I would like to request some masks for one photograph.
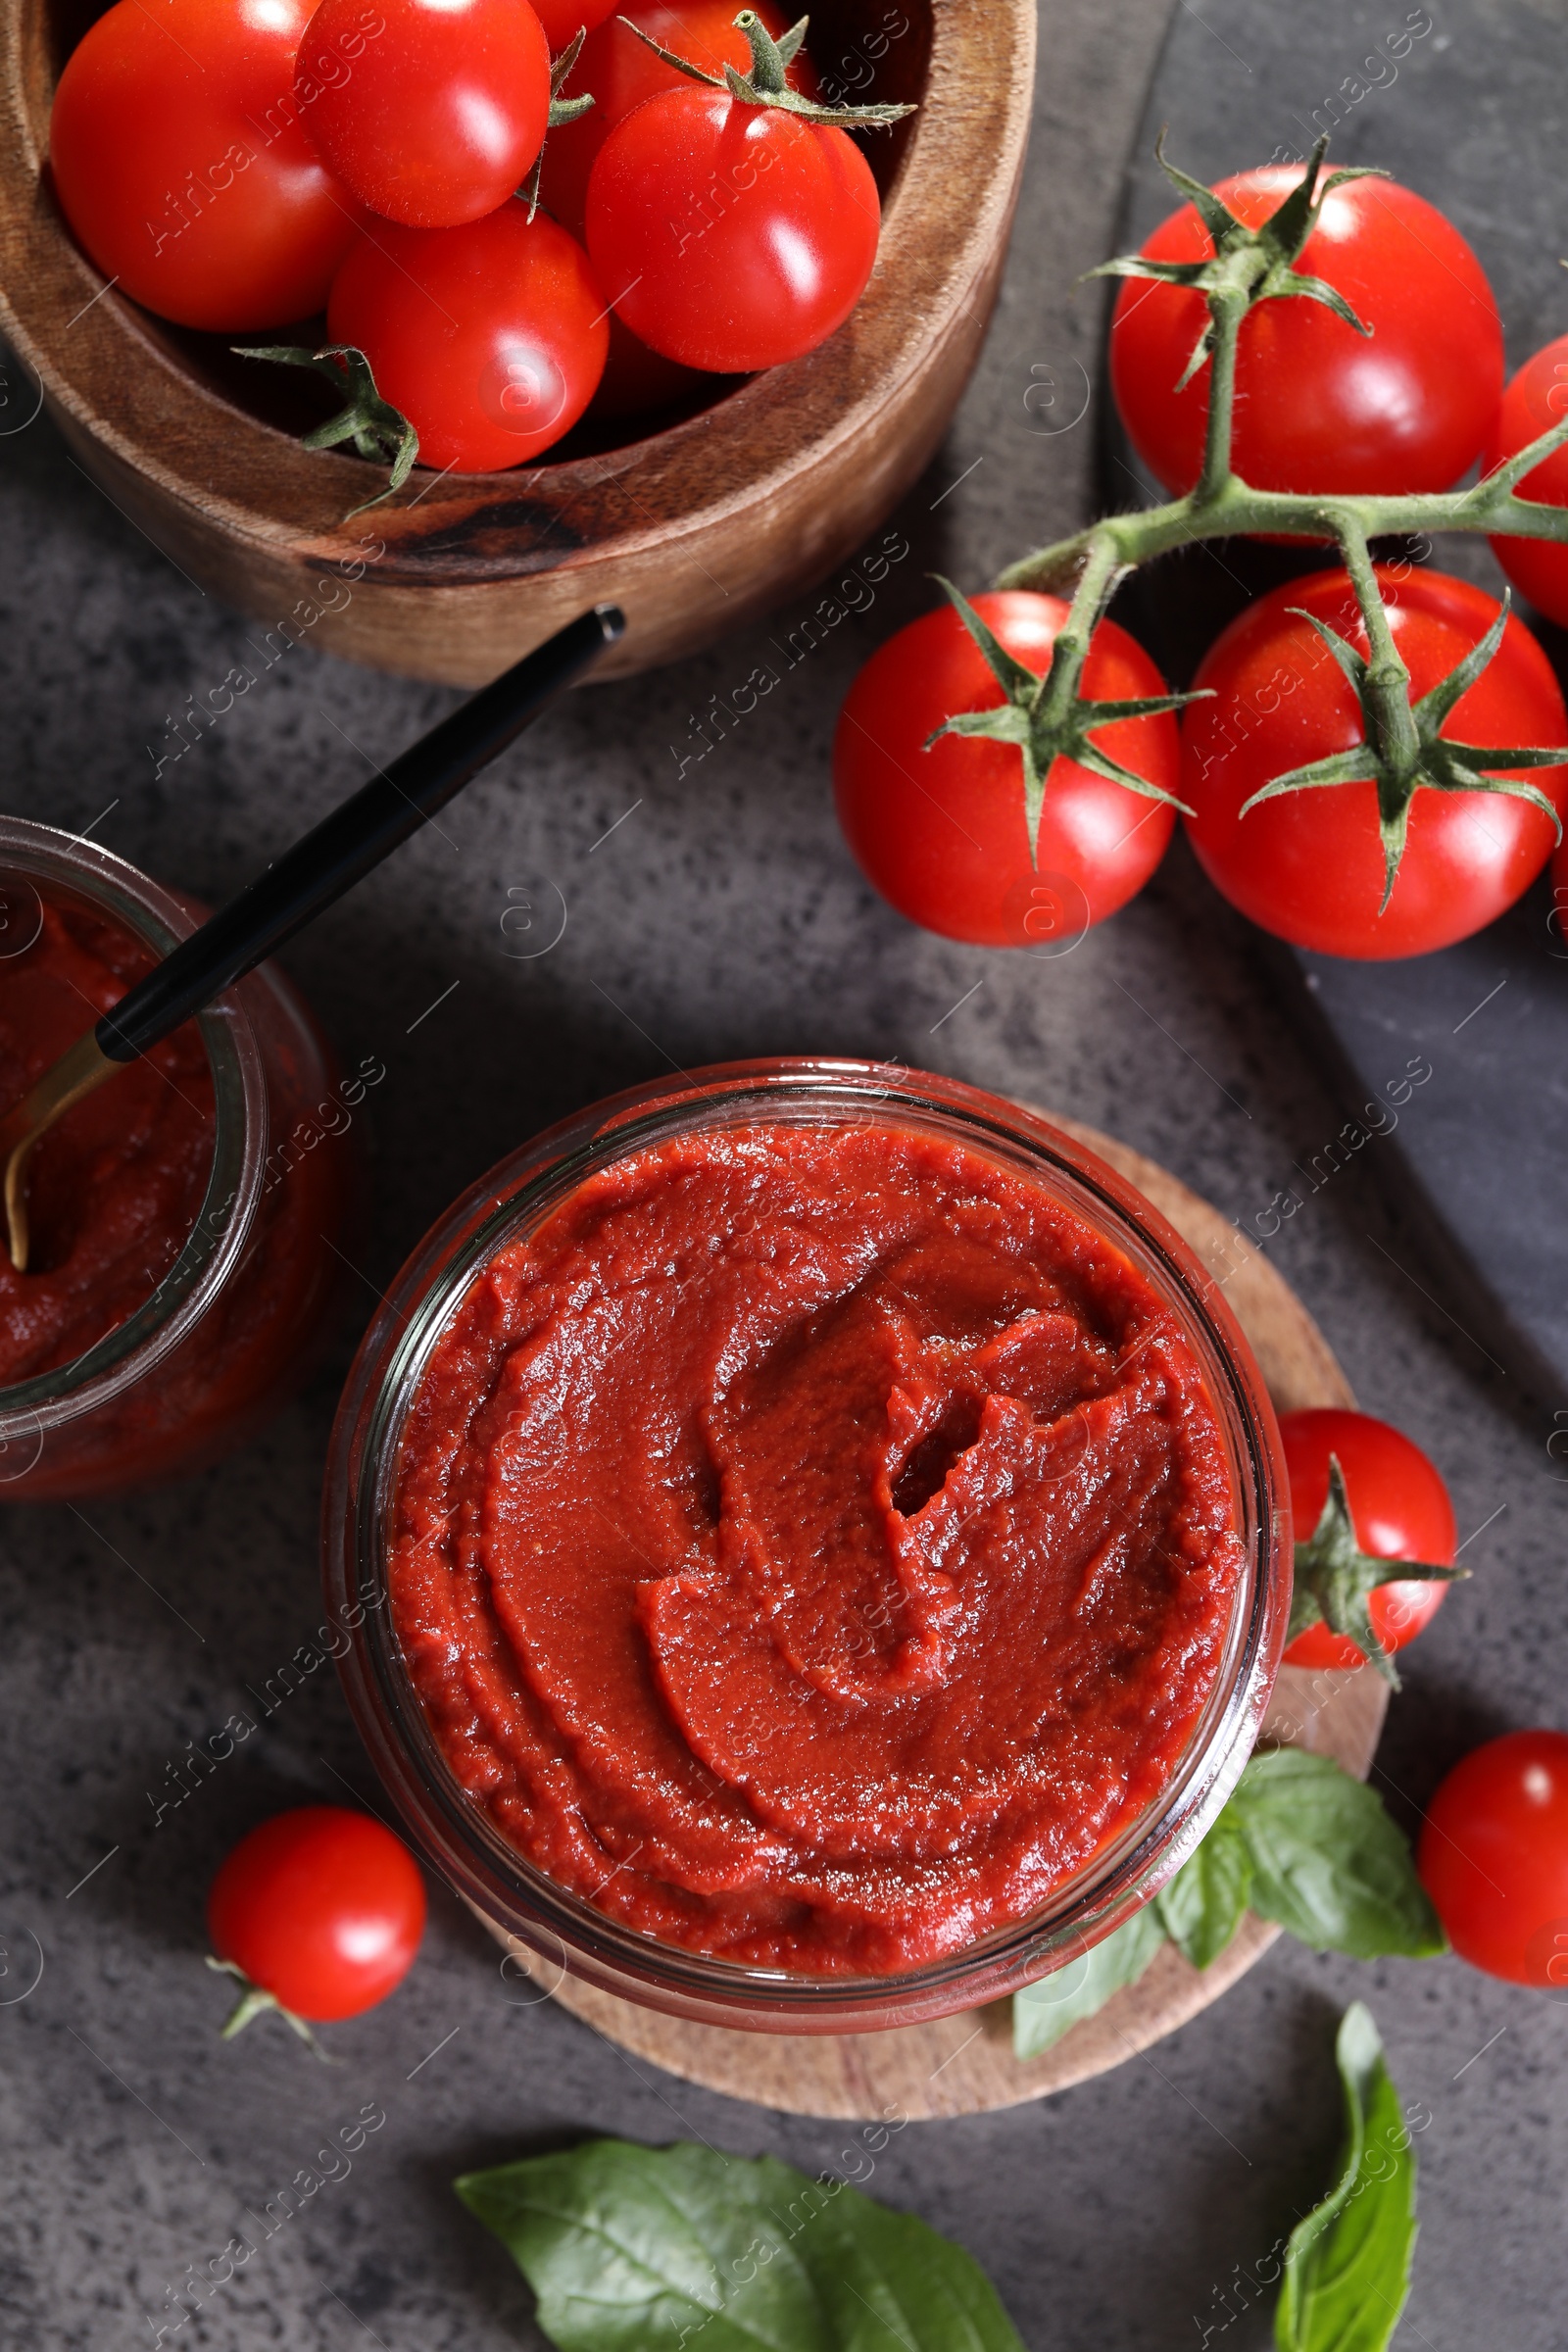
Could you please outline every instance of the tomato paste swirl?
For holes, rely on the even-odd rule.
[[[1158,1797],[1184,1754],[1217,1677],[1243,1556],[1218,1413],[1177,1315],[1116,1247],[1035,1182],[967,1146],[909,1128],[775,1124],[700,1131],[631,1153],[586,1180],[537,1232],[504,1246],[470,1284],[429,1357],[402,1431],[389,1571],[394,1619],[409,1671],[452,1771],[514,1849],[552,1879],[633,1931],[736,1963],[818,1975],[890,1973],[930,1961],[1029,1914]]]

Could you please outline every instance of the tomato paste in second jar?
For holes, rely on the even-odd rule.
[[[14,1385],[73,1361],[143,1305],[178,1258],[202,1207],[214,1158],[215,1111],[212,1076],[200,1033],[189,1023],[70,1109],[40,1141],[28,1161],[29,1264],[20,1276],[0,1247],[0,1387]],[[43,898],[36,935],[24,950],[0,961],[0,1107],[9,1107],[154,964],[152,955],[122,927],[84,907]]]
[[[310,1368],[335,1296],[340,1260],[334,1244],[356,1185],[352,1152],[340,1149],[350,1098],[304,1004],[273,966],[264,964],[231,993],[232,1037],[249,1032],[258,1086],[245,1080],[237,1044],[231,1051],[226,1130],[202,1029],[190,1021],[72,1107],[41,1139],[28,1163],[29,1264],[20,1275],[0,1245],[0,1405],[24,1384],[51,1381],[38,1409],[14,1403],[0,1449],[0,1500],[72,1498],[189,1471],[243,1438]],[[91,895],[103,882],[91,846],[34,829],[52,859],[79,858],[80,891],[0,872],[0,1107],[13,1103],[155,963],[155,950]],[[150,1306],[152,1311],[113,1370],[79,1370],[89,1352]],[[109,882],[122,895],[142,880],[105,857]],[[236,1181],[228,1198],[205,1206],[220,1162]],[[224,1268],[219,1245],[233,1232],[238,1246]],[[170,1326],[190,1305],[182,1330]]]
[[[972,1148],[891,1123],[823,1126],[779,1122],[705,1130],[636,1150],[590,1177],[533,1233],[503,1246],[471,1282],[428,1360],[402,1433],[389,1576],[394,1621],[411,1676],[451,1768],[508,1841],[548,1877],[632,1930],[735,1963],[819,1975],[890,1973],[923,1964],[1027,1916],[1157,1798],[1186,1751],[1218,1673],[1243,1558],[1225,1442],[1198,1362],[1172,1311],[1119,1250],[1042,1188]]]

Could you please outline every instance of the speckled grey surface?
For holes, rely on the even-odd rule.
[[[353,1250],[370,1292],[464,1179],[539,1123],[620,1083],[735,1053],[818,1049],[896,1055],[1057,1104],[1156,1155],[1239,1218],[1264,1205],[1342,1116],[1269,997],[1245,936],[1178,849],[1146,896],[1068,957],[1041,963],[945,946],[912,932],[868,896],[835,835],[825,755],[835,705],[860,656],[922,602],[932,564],[976,584],[1021,541],[1072,525],[1088,493],[1091,420],[1066,429],[1099,314],[1071,281],[1103,252],[1163,7],[1069,3],[1049,12],[1030,176],[1004,308],[956,432],[902,518],[915,548],[872,612],[820,648],[733,738],[676,779],[690,712],[749,671],[765,630],[670,673],[580,696],[427,835],[291,956],[345,1054],[386,1058],[375,1103],[379,1210]],[[300,2352],[489,2352],[535,2343],[524,2287],[447,2187],[461,2169],[596,2129],[836,2164],[843,2131],[713,2097],[630,2063],[554,2007],[514,2007],[484,1936],[438,1895],[427,1949],[410,1982],[381,2011],[333,2032],[333,2073],[266,2024],[220,2046],[223,1988],[201,1967],[204,1887],[235,1835],[284,1802],[373,1789],[336,1689],[309,1683],[239,1754],[154,1828],[168,1764],[239,1706],[315,1625],[317,1474],[348,1339],[308,1396],[244,1454],[193,1483],[119,1504],[7,1514],[3,1544],[4,1818],[0,2067],[6,2338],[24,2348],[145,2346],[187,2266],[205,2266],[363,2101],[381,2101],[388,2125],[166,2343]],[[1045,2104],[896,2135],[869,2186],[956,2235],[989,2267],[1031,2351],[1265,2344],[1268,2317],[1248,2278],[1328,2177],[1339,2128],[1329,2050],[1336,2011],[1359,1991],[1380,2016],[1403,2094],[1424,2101],[1422,2240],[1406,2336],[1446,2352],[1560,2346],[1568,2011],[1444,1963],[1354,1967],[1282,1943],[1225,2001],[1146,2057]],[[220,897],[364,772],[339,731],[379,758],[447,705],[445,695],[354,672],[299,647],[179,765],[152,774],[168,711],[242,658],[247,624],[194,592],[122,521],[40,423],[4,443],[0,502],[8,807],[97,834],[144,865]],[[1403,1423],[1448,1472],[1476,1574],[1412,1655],[1379,1768],[1406,1816],[1456,1752],[1498,1727],[1563,1718],[1562,1465],[1450,1324],[1407,1234],[1386,1220],[1362,1154],[1273,1244],[1368,1401]],[[553,885],[569,917],[552,953],[509,961],[499,922],[514,887],[554,907]]]

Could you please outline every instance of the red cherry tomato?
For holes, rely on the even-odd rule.
[[[843,707],[832,752],[837,810],[848,844],[868,879],[900,912],[930,930],[978,945],[1060,953],[1134,895],[1156,866],[1170,839],[1175,811],[1072,762],[1058,760],[1046,786],[1035,863],[1030,863],[1021,757],[1015,747],[946,735],[926,749],[928,738],[951,715],[999,706],[1004,697],[956,610],[947,605],[908,625],[885,644],[860,670]],[[1069,608],[1056,597],[1021,592],[983,593],[971,601],[1008,653],[1042,675]],[[1082,677],[1090,699],[1118,700],[1164,694],[1164,685],[1148,655],[1117,624],[1103,619],[1096,630]],[[1174,718],[1164,713],[1111,724],[1094,738],[1111,758],[1169,792],[1178,787],[1179,746]]]
[[[359,229],[359,208],[321,163],[306,134],[292,91],[297,47],[311,14],[309,0],[119,0],[88,30],[67,63],[56,93],[50,126],[50,168],[66,219],[93,262],[122,292],[167,318],[188,326],[230,332],[279,325],[320,311],[337,265]]]
[[[482,220],[454,229],[378,228],[355,245],[334,282],[328,308],[329,338],[365,351],[382,396],[411,419],[419,435],[421,464],[467,472],[509,468],[540,453],[562,437],[582,414],[602,375],[609,339],[608,307],[581,247],[541,212],[530,224],[524,204],[513,199]]]
[[[1316,613],[1364,656],[1368,645],[1346,574],[1334,569],[1290,582],[1250,606],[1210,648],[1194,683],[1216,697],[1191,705],[1183,715],[1183,799],[1198,812],[1187,828],[1200,860],[1225,897],[1263,928],[1305,948],[1341,956],[1378,959],[1422,954],[1465,938],[1504,911],[1540,872],[1554,845],[1554,828],[1544,812],[1512,796],[1418,789],[1410,806],[1406,846],[1388,907],[1380,912],[1386,871],[1372,781],[1304,790],[1239,813],[1252,793],[1292,768],[1364,740],[1356,696],[1315,630],[1291,608]],[[1568,746],[1568,711],[1545,656],[1521,621],[1511,617],[1495,658],[1450,712],[1441,731],[1454,740],[1482,745]],[[1406,574],[1379,567],[1395,636],[1417,699],[1452,670],[1488,630],[1498,610],[1494,600],[1468,582],[1418,566]],[[1568,766],[1531,771],[1527,779],[1560,809],[1568,805]]]
[[[419,227],[458,226],[479,219],[513,196],[539,152],[549,117],[551,58],[545,34],[528,0],[377,0],[376,16],[385,25],[344,66],[339,56],[365,13],[364,0],[320,0],[300,49],[294,89],[315,146],[328,167],[364,203],[388,220]]]
[[[1390,1424],[1353,1410],[1320,1407],[1280,1415],[1296,1541],[1308,1541],[1317,1525],[1328,1495],[1330,1454],[1340,1459],[1357,1548],[1377,1559],[1417,1559],[1436,1566],[1453,1564],[1457,1526],[1442,1476],[1421,1449]],[[1437,1580],[1406,1580],[1375,1587],[1367,1602],[1374,1632],[1388,1653],[1403,1648],[1429,1623],[1444,1599],[1448,1586]],[[1284,1663],[1312,1668],[1356,1667],[1363,1659],[1355,1644],[1321,1622],[1298,1637],[1285,1651]]]
[[[1508,1733],[1471,1752],[1445,1778],[1429,1807],[1417,1848],[1417,1870],[1457,1954],[1493,1976],[1568,1996],[1568,1735],[1549,1729]]]
[[[589,113],[553,130],[546,142],[541,179],[542,202],[562,225],[580,238],[584,233],[586,194],[591,169],[610,130],[649,97],[693,86],[676,70],[664,65],[627,25],[634,24],[662,47],[720,78],[726,64],[748,71],[752,55],[744,34],[735,27],[733,0],[641,0],[641,4],[615,10],[610,22],[590,32],[578,62],[563,88],[564,97],[592,93],[596,103]],[[791,85],[808,98],[820,95],[817,76],[803,48],[788,71]],[[766,0],[754,11],[771,36],[778,39],[794,22],[787,11]]]
[[[1398,495],[1446,488],[1460,477],[1481,450],[1502,387],[1502,333],[1493,293],[1472,249],[1439,211],[1397,182],[1364,178],[1332,191],[1295,268],[1335,286],[1373,333],[1365,338],[1321,303],[1302,297],[1274,298],[1254,308],[1243,323],[1238,348],[1233,464],[1245,480],[1267,490]],[[1198,479],[1207,414],[1209,374],[1206,365],[1181,392],[1175,390],[1205,322],[1205,303],[1198,290],[1129,278],[1118,293],[1110,340],[1111,381],[1117,409],[1140,456],[1167,489],[1185,493]],[[1216,192],[1242,220],[1255,228],[1302,176],[1298,166],[1268,166],[1217,183]],[[1164,220],[1141,249],[1150,258],[1176,262],[1208,258],[1215,248],[1190,204]]]
[[[1483,460],[1483,473],[1490,472],[1568,416],[1568,335],[1563,335],[1529,359],[1507,385]],[[1498,536],[1491,541],[1500,565],[1513,585],[1549,618],[1568,626],[1568,546]],[[1568,448],[1559,448],[1517,484],[1518,495],[1549,505],[1568,506]]]
[[[331,2022],[356,2015],[385,1998],[410,1971],[422,1936],[427,1907],[421,1874],[403,1843],[375,1820],[346,1808],[311,1805],[276,1816],[250,1833],[231,1852],[215,1878],[208,1903],[208,1926],[215,1952],[293,2014],[314,2022]]]
[[[761,369],[804,355],[835,332],[858,303],[875,260],[881,214],[875,183],[864,158],[846,133],[690,83],[648,100],[610,131],[591,171],[586,207],[587,243],[597,272],[626,324],[648,346],[689,367],[726,373]]]

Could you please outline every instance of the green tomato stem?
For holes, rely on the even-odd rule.
[[[997,576],[1001,589],[1053,589],[1079,575],[1091,545],[1102,532],[1113,534],[1120,567],[1130,570],[1179,546],[1230,536],[1302,537],[1316,540],[1339,539],[1348,518],[1366,540],[1480,533],[1568,544],[1568,507],[1520,498],[1513,486],[1568,440],[1566,417],[1492,476],[1466,490],[1392,497],[1336,497],[1257,490],[1228,468],[1200,499],[1199,490],[1137,513],[1118,514],[1019,560]]]
[[[1234,479],[1232,461],[1236,362],[1240,329],[1250,308],[1250,293],[1245,286],[1213,292],[1209,297],[1210,330],[1210,382],[1204,452],[1200,477],[1189,502],[1196,512],[1220,503]]]
[[[1397,650],[1363,530],[1355,514],[1348,512],[1339,517],[1337,538],[1360,609],[1370,647],[1365,695],[1373,719],[1374,747],[1399,775],[1413,772],[1420,760],[1421,746],[1409,699],[1410,673]]]
[[[1073,709],[1093,632],[1125,567],[1116,534],[1109,525],[1101,525],[1086,535],[1084,559],[1079,569],[1067,620],[1054,642],[1051,665],[1036,696],[1036,711],[1044,723],[1064,722]]]

